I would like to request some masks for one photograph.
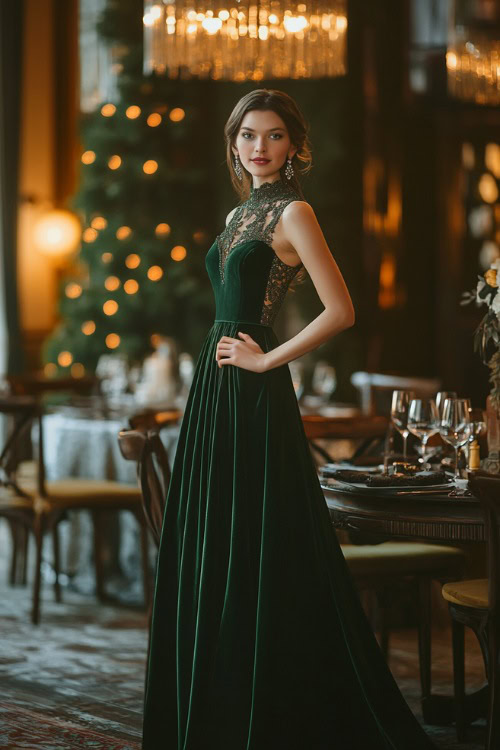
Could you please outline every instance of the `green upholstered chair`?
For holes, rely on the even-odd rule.
[[[465,739],[468,722],[465,699],[465,671],[464,630],[466,625],[472,629],[479,641],[484,660],[489,689],[488,724],[485,750],[497,750],[500,746],[500,667],[499,663],[500,649],[500,478],[495,476],[476,476],[469,478],[468,487],[480,502],[485,516],[488,547],[488,578],[451,582],[443,585],[442,594],[448,604],[452,622],[453,663],[457,738],[461,741]]]

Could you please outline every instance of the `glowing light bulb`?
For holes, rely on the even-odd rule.
[[[82,288],[79,284],[75,283],[68,283],[65,288],[65,293],[67,297],[71,299],[75,299],[79,297],[82,293]]]
[[[110,276],[105,279],[104,285],[105,287],[108,291],[115,291],[120,287],[120,283],[121,283],[119,278],[115,276]]]
[[[175,246],[171,251],[170,255],[173,260],[178,261],[183,261],[187,254],[187,251],[185,247],[181,246]]]
[[[170,226],[166,223],[161,223],[156,226],[155,230],[155,234],[159,237],[165,237],[169,235],[171,231],[171,230]]]
[[[114,170],[118,169],[121,165],[122,164],[122,160],[120,156],[118,155],[112,155],[108,161],[108,167],[113,170]]]
[[[141,260],[139,255],[135,254],[131,254],[127,256],[125,260],[125,264],[129,269],[133,269],[137,268],[140,264]]]
[[[138,291],[139,287],[139,285],[137,281],[133,279],[129,279],[124,283],[124,287],[123,287],[125,292],[130,295],[134,294]]]
[[[163,274],[163,269],[159,266],[155,265],[155,266],[150,267],[147,272],[147,274],[148,278],[152,281],[157,281],[162,278]]]
[[[90,165],[91,164],[95,161],[96,157],[96,153],[90,150],[87,150],[82,154],[81,159],[82,163],[86,165]]]
[[[126,110],[126,116],[130,119],[135,119],[139,117],[141,113],[141,109],[139,106],[135,105],[130,105]]]
[[[115,105],[111,103],[107,103],[101,107],[101,114],[106,117],[110,117],[114,115],[116,111],[116,107]]]
[[[172,109],[169,116],[170,118],[173,122],[178,122],[185,118],[185,111],[181,108],[175,108],[173,109]]]
[[[94,321],[86,321],[82,324],[81,329],[85,336],[86,335],[91,335],[95,332],[96,328],[96,325]]]
[[[126,239],[132,234],[132,230],[130,227],[126,226],[122,226],[117,229],[116,234],[117,239],[122,240]]]
[[[72,364],[73,360],[73,355],[68,351],[64,351],[60,352],[57,359],[60,366],[64,367],[68,367]]]
[[[111,333],[106,336],[105,341],[107,347],[111,349],[116,349],[119,345],[121,340],[119,335],[115,333]]]
[[[143,170],[145,174],[153,174],[157,171],[158,167],[158,163],[154,160],[147,160],[143,165]]]
[[[152,127],[156,127],[161,124],[162,119],[161,115],[158,113],[152,113],[147,117],[147,122],[148,126]]]
[[[117,311],[119,306],[118,307],[118,303],[114,300],[107,300],[103,305],[103,311],[106,315],[110,316],[114,315]]]

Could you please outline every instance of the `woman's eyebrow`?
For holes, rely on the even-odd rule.
[[[274,131],[277,130],[283,130],[284,132],[284,129],[280,127],[275,127],[277,128],[272,128],[267,131],[268,132]],[[244,126],[240,129],[248,130],[252,132],[255,132],[255,130],[246,126]]]

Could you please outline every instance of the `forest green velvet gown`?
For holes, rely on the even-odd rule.
[[[273,231],[286,205],[300,197],[282,180],[253,189],[206,254],[206,266],[216,300],[216,315],[199,354],[181,427],[166,504],[158,562],[145,702],[142,750],[422,750],[434,747],[407,706],[385,662],[362,609],[332,525],[305,434],[288,364],[258,374],[233,365],[217,366],[215,348],[222,335],[238,338],[238,331],[248,332],[265,352],[279,345],[272,324],[298,268],[285,265],[272,250]]]

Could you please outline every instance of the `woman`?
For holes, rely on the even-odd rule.
[[[304,200],[296,174],[299,164],[311,167],[307,127],[294,101],[284,92],[262,89],[250,92],[238,102],[225,127],[229,174],[243,201],[227,217],[226,226],[207,253],[206,266],[215,295],[216,317],[201,349],[185,411],[167,497],[159,555],[145,701],[143,750],[332,750],[383,749],[420,750],[433,747],[408,708],[387,667],[361,607],[332,526],[303,427],[287,363],[307,353],[355,322],[351,298],[310,205]],[[271,327],[292,280],[308,271],[325,309],[297,335],[280,345]]]

